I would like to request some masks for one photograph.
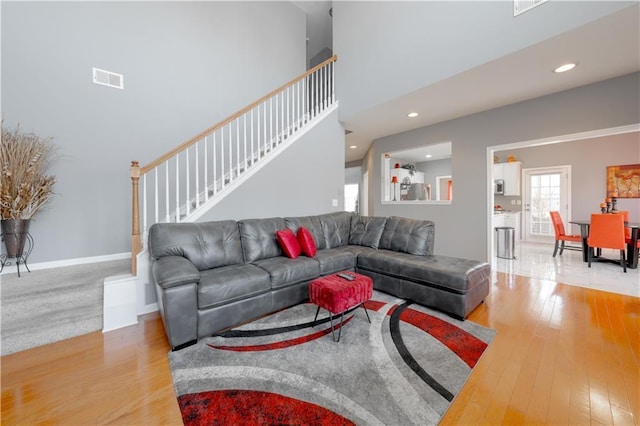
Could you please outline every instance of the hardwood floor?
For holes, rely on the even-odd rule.
[[[486,425],[505,424],[638,425],[640,421],[640,299],[633,297],[498,272],[488,300],[471,314],[470,320],[497,330],[497,335],[443,419],[442,424]],[[174,392],[167,357],[168,348],[159,317],[156,313],[143,316],[138,325],[104,334],[97,332],[6,356],[1,358],[2,397],[1,424],[114,424],[123,425],[182,424]]]

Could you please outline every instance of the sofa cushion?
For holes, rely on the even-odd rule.
[[[269,292],[271,289],[269,273],[251,264],[239,264],[203,271],[201,273],[200,281],[197,288],[198,294],[198,309],[205,309],[227,304],[236,301],[250,298],[263,293]]]
[[[284,219],[280,218],[269,218],[267,219],[250,219],[239,221],[239,230],[242,240],[242,251],[244,255],[244,262],[249,263],[262,259],[265,259],[283,255],[276,237],[276,231],[286,227]]]
[[[302,217],[289,217],[285,218],[286,226],[291,229],[295,233],[297,233],[300,227],[304,227],[312,234],[317,249],[322,249],[326,248],[326,245],[322,228],[322,224],[319,216],[304,216]]]
[[[488,263],[473,260],[443,256],[413,256],[393,251],[380,250],[375,252],[361,253],[357,259],[358,267],[363,270],[376,272],[384,275],[435,287],[459,294],[464,294],[490,277],[491,269]]]
[[[313,258],[305,257],[301,256],[296,259],[291,259],[281,256],[267,259],[257,260],[253,264],[269,273],[272,289],[280,288],[296,284],[313,279],[318,277],[320,273],[319,263]]]
[[[351,217],[351,224],[349,240],[349,244],[365,246],[377,249],[379,244],[380,239],[384,230],[387,219],[386,217],[370,217],[355,215]]]
[[[379,248],[416,255],[420,255],[424,256],[433,254],[434,241],[435,235],[435,226],[434,222],[426,220],[419,220],[396,217],[389,217],[386,222],[385,227],[380,240]]]
[[[167,256],[181,256],[186,258],[194,264],[199,271],[235,264],[243,263],[242,247],[238,225],[234,220],[196,223],[162,223],[151,225],[149,232],[149,250],[152,257],[156,259]]]
[[[356,255],[354,251],[350,249],[350,246],[338,247],[340,248],[320,250],[313,259],[318,261],[320,265],[320,275],[326,275],[345,270],[353,270],[356,265]]]
[[[346,212],[336,212],[319,216],[322,224],[323,233],[325,242],[325,248],[335,248],[347,245],[349,244],[349,237],[351,225],[351,218],[354,213]]]
[[[296,236],[291,229],[287,228],[283,230],[278,230],[276,233],[278,243],[283,252],[287,257],[292,258],[296,258],[300,255],[301,251],[301,247]]]
[[[297,240],[302,252],[308,257],[313,257],[316,255],[317,249],[315,241],[311,233],[304,227],[302,226],[298,228],[297,235]]]

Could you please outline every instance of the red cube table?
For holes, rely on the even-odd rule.
[[[341,326],[336,340],[333,322],[333,315],[341,314],[341,324],[342,324],[345,312],[352,308],[363,305],[370,324],[370,319],[366,308],[363,303],[372,297],[373,287],[372,279],[367,276],[348,271],[338,273],[321,277],[311,281],[309,289],[310,301],[318,306],[314,320],[314,326],[320,309],[321,308],[329,310],[333,341],[339,341],[341,333]],[[339,274],[346,274],[355,278],[352,281],[339,276]]]

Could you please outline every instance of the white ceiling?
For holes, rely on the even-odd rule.
[[[343,123],[352,133],[346,136],[345,162],[361,160],[374,139],[452,119],[612,78],[640,70],[640,6],[636,5],[540,43],[459,74],[375,107],[351,117],[346,117]],[[570,72],[559,74],[551,72],[555,67],[570,61],[577,61],[580,65]],[[412,120],[406,116],[409,111],[417,111],[420,115]],[[357,149],[350,149],[350,145],[356,145]]]

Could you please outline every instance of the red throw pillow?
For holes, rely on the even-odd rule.
[[[280,246],[283,251],[287,257],[295,259],[299,256],[301,252],[301,248],[295,235],[291,229],[285,229],[276,231],[277,239]]]
[[[305,227],[300,227],[297,232],[297,240],[303,254],[309,257],[314,257],[317,251],[316,245],[312,235]]]

